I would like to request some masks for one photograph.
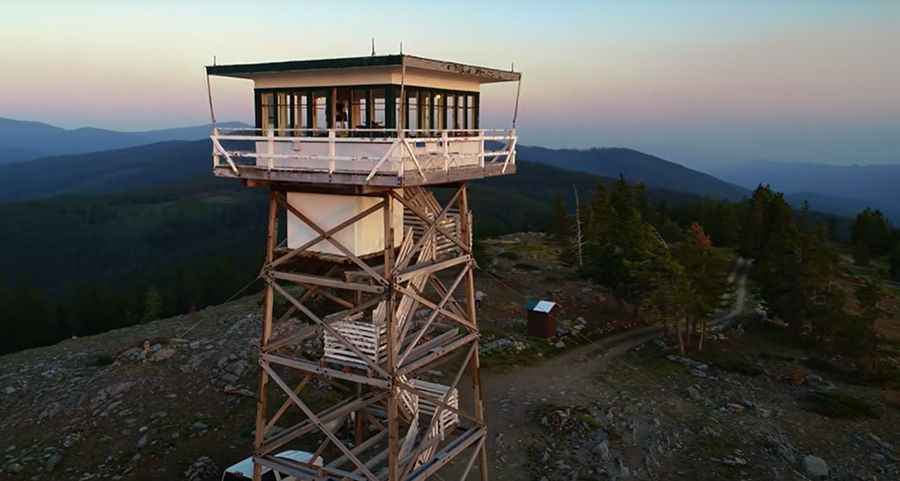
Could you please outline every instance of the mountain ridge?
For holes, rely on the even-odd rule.
[[[523,145],[518,147],[518,158],[550,165],[560,168],[613,178],[623,175],[628,180],[641,182],[651,186],[703,196],[714,197],[729,200],[739,200],[749,194],[748,190],[717,178],[710,174],[692,169],[680,164],[634,149],[623,147],[596,147],[588,149],[551,149],[543,147]]]
[[[0,165],[28,161],[44,157],[106,151],[173,140],[198,140],[208,137],[212,129],[211,124],[195,125],[163,129],[134,131],[118,131],[94,127],[83,127],[68,129],[37,121],[27,121],[0,117]],[[240,122],[224,122],[216,125],[227,128],[238,128],[248,126]]]
[[[801,162],[754,161],[723,165],[713,170],[714,175],[751,189],[760,184],[767,184],[791,197],[799,197],[813,195],[833,206],[840,211],[870,207],[880,209],[892,219],[895,224],[900,223],[900,191],[897,187],[900,183],[900,164],[863,164],[841,165]]]

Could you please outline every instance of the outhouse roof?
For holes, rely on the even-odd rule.
[[[556,303],[551,301],[545,300],[533,300],[526,305],[526,309],[532,311],[544,313],[548,313],[552,311],[555,307]]]

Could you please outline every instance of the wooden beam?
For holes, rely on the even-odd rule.
[[[266,353],[262,355],[262,359],[270,363],[282,365],[306,372],[351,382],[364,384],[383,389],[389,388],[390,383],[386,380],[352,373],[330,368],[311,362],[279,355]]]
[[[482,425],[486,425],[483,393],[481,384],[479,351],[476,350],[470,366],[470,376],[472,383],[474,410],[476,417],[480,420]],[[467,243],[472,242],[473,236],[471,230],[473,223],[470,218],[471,214],[468,202],[468,194],[467,185],[463,184],[462,193],[459,199],[460,221],[462,225],[462,236]],[[476,316],[475,290],[474,273],[470,269],[467,275],[465,287],[466,293],[466,306],[468,313],[468,317],[473,323],[477,323]],[[482,443],[480,457],[480,473],[481,481],[488,481],[488,460],[485,446]]]
[[[276,271],[271,271],[271,276],[275,279],[284,280],[303,285],[308,284],[336,289],[351,290],[380,294],[384,292],[384,288],[380,286],[375,286],[367,284],[346,282],[338,279],[331,278],[306,274],[292,273]]]
[[[266,426],[268,395],[267,387],[268,381],[267,373],[264,365],[261,371],[258,385],[257,398],[256,428],[254,446],[256,450],[260,449],[263,443],[266,430]],[[265,264],[270,264],[273,260],[275,246],[277,242],[277,224],[278,220],[277,211],[277,193],[271,190],[269,194],[268,219],[266,245]],[[262,332],[260,339],[260,351],[264,353],[270,340],[272,332],[272,324],[274,305],[274,293],[271,283],[267,282],[264,291]],[[253,481],[261,481],[262,474],[260,466],[255,464],[253,472]]]

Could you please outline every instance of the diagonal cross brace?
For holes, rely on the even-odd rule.
[[[388,281],[355,255],[345,246],[340,242],[336,240],[317,224],[287,201],[283,194],[276,194],[276,200],[281,204],[296,217],[306,224],[333,245],[352,261],[379,283],[382,285],[387,285]],[[389,247],[385,246],[386,250]]]
[[[381,366],[374,362],[367,356],[360,351],[357,347],[348,340],[339,332],[333,328],[330,324],[325,322],[309,309],[292,296],[276,283],[272,280],[271,284],[276,290],[290,302],[295,305],[298,309],[319,325],[323,326],[329,333],[333,335],[346,347],[352,351],[372,369],[376,371],[385,378],[391,377]]]
[[[357,466],[370,481],[379,481],[377,477],[332,433],[330,429],[321,422],[318,417],[293,391],[274,371],[267,363],[262,363],[262,367],[269,375],[288,395],[291,399],[304,413],[332,442],[335,446]]]

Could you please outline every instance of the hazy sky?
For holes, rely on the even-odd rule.
[[[216,55],[219,63],[227,63],[366,55],[374,35],[379,53],[397,53],[402,40],[405,53],[504,68],[513,63],[523,74],[520,120],[522,143],[557,147],[622,146],[633,147],[691,165],[755,159],[840,162],[900,162],[900,0],[867,1],[543,2],[430,2],[419,5],[384,1],[367,3],[343,2],[107,2],[36,0],[6,4],[0,22],[0,116],[42,121],[66,127],[93,126],[122,130],[139,130],[209,122],[203,68]],[[251,120],[250,81],[214,79],[213,88],[219,120]],[[515,90],[511,84],[485,88],[483,126],[509,126]]]

